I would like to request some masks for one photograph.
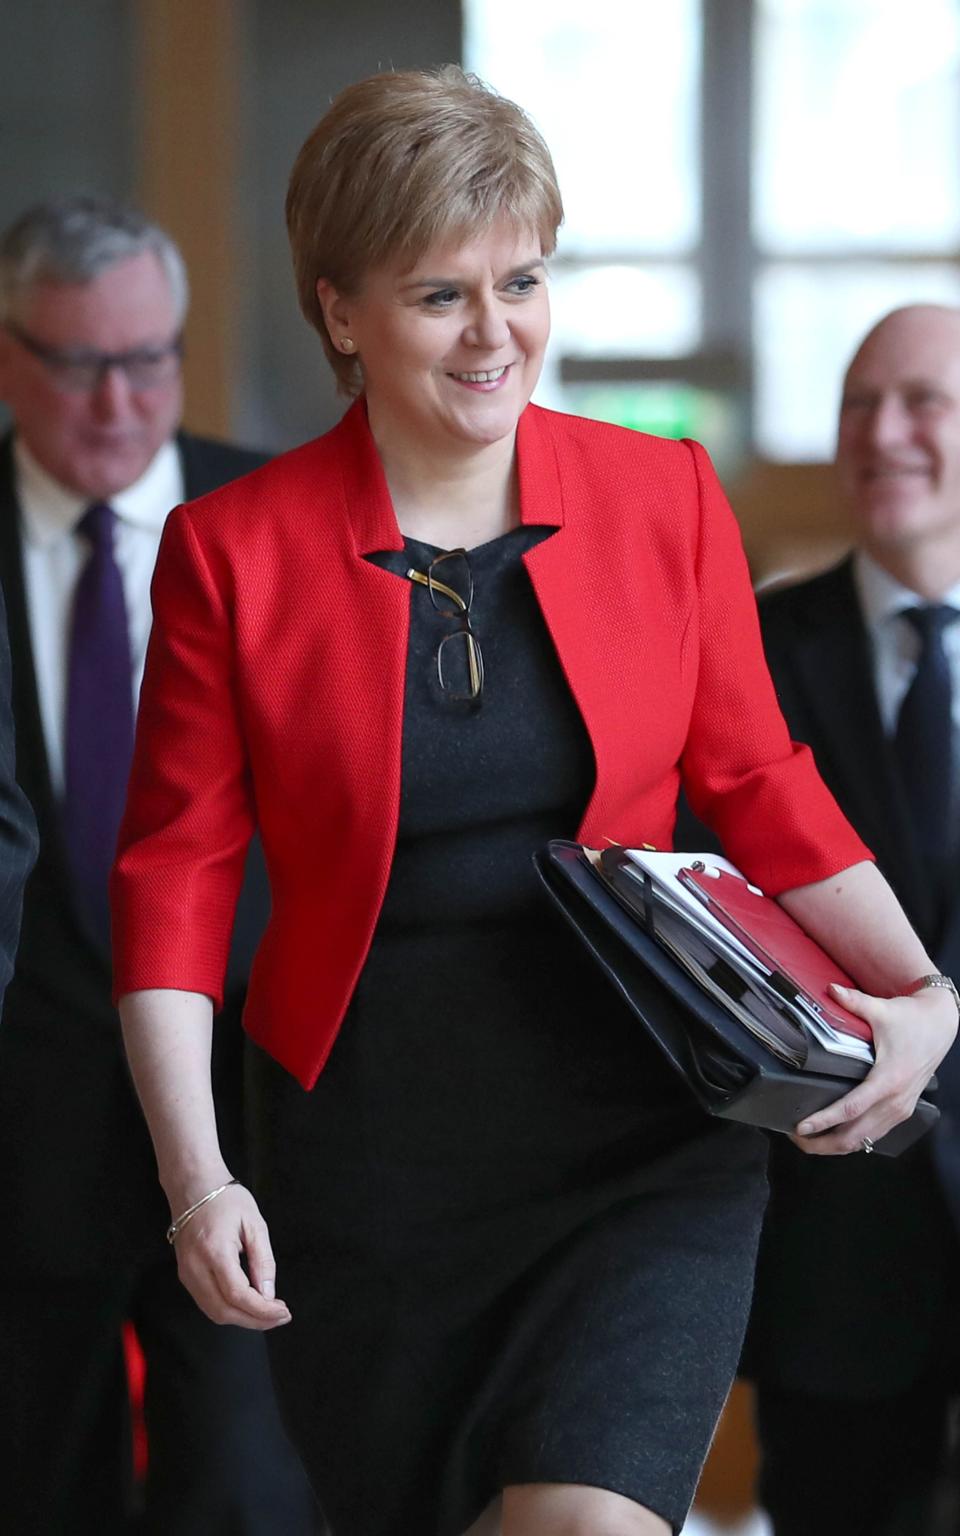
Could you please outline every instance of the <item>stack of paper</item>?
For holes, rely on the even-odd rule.
[[[854,983],[778,904],[750,885],[732,863],[719,856],[661,852],[615,847],[590,857],[595,868],[625,907],[650,931],[700,985],[782,1060],[799,1067],[858,1077],[874,1059],[870,1026],[837,1003],[827,989],[832,982],[851,987]]]

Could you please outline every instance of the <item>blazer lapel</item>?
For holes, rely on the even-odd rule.
[[[944,917],[941,939],[936,948],[936,958],[941,968],[953,975],[960,969],[960,868],[952,890],[953,894]]]
[[[17,496],[11,435],[0,444],[0,568],[6,605],[13,674],[12,695],[16,734],[17,777],[35,812],[40,836],[40,862],[50,869],[52,886],[66,895],[73,890],[62,837],[61,809],[53,789],[39,703],[25,581],[20,508]],[[109,950],[93,935],[78,912],[71,893],[63,902],[64,918],[68,912],[78,937],[96,954],[102,963],[110,964]]]
[[[182,432],[177,434],[176,443],[183,476],[185,501],[191,501],[217,488],[203,472],[202,455],[198,453],[198,446],[191,437]]]
[[[517,439],[521,521],[528,525],[553,526],[556,530],[522,557],[559,661],[591,742],[596,770],[594,785],[577,830],[578,839],[596,844],[636,824],[634,802],[642,787],[672,772],[676,784],[685,731],[683,709],[673,704],[684,687],[680,644],[660,644],[658,638],[668,621],[660,564],[652,547],[646,554],[642,538],[633,544],[629,565],[623,560],[614,525],[607,539],[597,537],[597,523],[590,514],[595,495],[578,475],[575,453],[560,461],[552,414],[529,405],[520,420]],[[636,487],[633,511],[639,531],[647,527],[646,496],[655,505],[658,491],[652,482]],[[615,683],[610,679],[611,632],[617,635],[618,664]],[[661,721],[658,731],[645,728],[649,721]],[[629,587],[629,601],[617,599]]]
[[[227,481],[243,472],[243,468],[253,468],[251,463],[239,468],[232,456],[237,451],[230,449],[229,445],[198,438],[182,431],[177,433],[175,443],[180,460],[183,477],[185,501],[191,501],[218,489]]]
[[[938,962],[942,969],[954,976],[960,969],[960,849],[955,855],[955,877],[950,889],[950,894],[943,916],[940,940],[935,951]],[[954,777],[960,772],[960,763],[955,761],[953,765]],[[960,840],[954,835],[955,848]]]
[[[18,779],[31,802],[43,830],[43,839],[49,851],[52,841],[61,856],[59,817],[52,788],[38,696],[26,595],[19,506],[16,494],[12,439],[9,435],[0,446],[0,574],[2,578],[13,667],[13,699],[17,741]]]
[[[861,616],[850,560],[823,578],[797,622],[797,642],[792,650],[796,677],[810,715],[816,722],[815,751],[824,773],[893,884],[916,924],[928,932],[933,916],[888,740],[885,735],[877,704],[870,644]]]

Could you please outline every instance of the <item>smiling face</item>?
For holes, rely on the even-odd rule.
[[[144,389],[134,388],[123,371],[115,367],[105,371],[93,389],[75,392],[64,389],[48,366],[11,333],[0,328],[0,396],[10,407],[18,434],[41,467],[64,487],[91,500],[108,499],[137,480],[178,424],[182,403],[182,386],[178,368],[163,383]],[[39,283],[29,292],[15,318],[19,329],[36,343],[55,351],[124,353],[168,347],[177,334],[179,318],[167,275],[152,251],[118,261],[87,283]]]
[[[868,336],[852,362],[845,381],[838,434],[837,463],[841,485],[863,546],[884,565],[933,554],[939,549],[960,553],[960,312],[935,306],[915,306],[892,313]]]
[[[404,440],[408,445],[443,453],[474,450],[510,439],[538,380],[549,332],[549,309],[540,239],[500,221],[474,240],[431,249],[410,270],[392,266],[370,272],[356,297],[341,295],[322,279],[317,290],[334,346],[349,338],[360,361],[372,429],[378,442]]]

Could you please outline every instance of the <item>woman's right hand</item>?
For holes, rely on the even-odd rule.
[[[233,1182],[219,1147],[210,1073],[213,1007],[208,994],[155,987],[127,993],[118,1000],[124,1040],[130,1066],[154,1144],[160,1178],[175,1223],[194,1210],[176,1233],[174,1245],[180,1279],[206,1316],[213,1321],[263,1331],[290,1322],[290,1311],[275,1295],[275,1265],[267,1226],[250,1191]]]
[[[276,1267],[267,1227],[251,1192],[239,1184],[230,1186],[193,1216],[178,1234],[174,1243],[180,1280],[207,1317],[214,1322],[265,1331],[289,1322],[292,1315],[284,1302],[275,1296]]]

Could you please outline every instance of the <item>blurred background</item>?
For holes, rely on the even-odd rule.
[[[845,546],[829,468],[841,373],[859,336],[889,307],[914,300],[960,301],[960,0],[505,0],[74,0],[4,0],[0,82],[0,221],[47,194],[87,189],[135,201],[172,231],[185,252],[195,294],[187,330],[188,426],[279,450],[328,428],[341,412],[318,343],[297,312],[282,215],[287,171],[302,140],[341,85],[378,69],[461,61],[530,110],[554,151],[568,216],[552,271],[554,334],[539,402],[707,444],[734,501],[757,582],[828,564]],[[705,1482],[697,1529],[762,1529],[749,1514],[749,1403],[738,1393]]]
[[[188,330],[188,425],[271,448],[288,447],[330,426],[340,409],[314,338],[298,316],[281,213],[286,179],[295,151],[336,90],[373,70],[460,60],[530,110],[554,151],[568,214],[553,272],[554,340],[537,399],[549,404],[707,443],[731,492],[758,581],[825,563],[844,546],[828,474],[840,373],[858,336],[890,306],[919,298],[960,302],[960,2],[953,0],[739,0],[403,0],[5,0],[0,77],[0,217],[5,223],[33,198],[83,187],[134,200],[170,228],[185,250],[195,292]]]

